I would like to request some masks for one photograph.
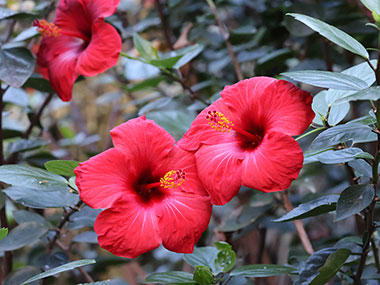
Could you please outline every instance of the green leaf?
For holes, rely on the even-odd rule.
[[[150,42],[146,40],[141,37],[136,33],[133,34],[133,39],[134,45],[137,50],[143,58],[147,61],[157,59],[159,59],[158,51],[154,48]]]
[[[0,20],[11,19],[11,18],[15,19],[32,18],[36,18],[37,16],[38,15],[34,14],[23,12],[14,11],[10,9],[6,8],[0,7]]]
[[[25,165],[4,165],[0,167],[0,181],[15,186],[22,186],[30,188],[51,190],[58,189],[67,189],[67,180],[61,176],[58,175],[39,168],[29,166]]]
[[[28,222],[36,222],[40,224],[47,229],[52,228],[52,225],[42,216],[38,214],[31,211],[21,210],[16,210],[18,211],[14,211],[13,214],[14,218],[18,224],[22,224]]]
[[[335,221],[339,221],[344,219],[361,211],[367,207],[372,201],[374,197],[375,193],[373,186],[369,184],[370,185],[352,185],[345,189],[341,194],[337,203],[336,212],[336,216]]]
[[[133,92],[143,90],[152,87],[156,87],[159,83],[165,79],[165,77],[163,76],[159,76],[153,78],[147,79],[135,84],[130,84],[126,86],[126,90],[129,92]]]
[[[307,151],[309,152],[324,149],[343,143],[347,142],[352,141],[352,143],[358,143],[376,141],[378,136],[374,133],[373,133],[371,128],[367,126],[361,124],[355,123],[348,123],[341,125],[335,126],[324,131],[319,134],[314,140]]]
[[[28,106],[28,102],[29,96],[25,91],[26,90],[20,89],[22,88],[9,87],[3,96],[3,101],[9,103],[10,103],[21,106],[22,107],[26,107]]]
[[[198,284],[202,285],[206,285],[213,284],[214,278],[214,277],[210,268],[211,267],[205,266],[196,266],[194,273],[193,280],[195,280]]]
[[[336,274],[343,265],[347,259],[350,255],[350,250],[346,249],[338,249],[328,257],[324,265],[317,271],[321,272],[314,278],[310,284],[311,285],[321,285],[325,284],[336,275]]]
[[[348,161],[348,165],[354,169],[357,173],[357,176],[363,176],[372,177],[372,168],[370,164],[364,160],[358,159],[357,160],[353,160],[349,162]]]
[[[51,276],[67,271],[80,267],[87,265],[96,263],[96,261],[92,259],[82,259],[84,260],[79,260],[68,263],[46,271],[31,278],[27,280],[23,283],[21,285],[27,284],[31,282],[45,278]]]
[[[336,204],[338,200],[339,196],[337,195],[327,195],[329,196],[324,196],[314,200],[301,204],[280,218],[272,221],[277,222],[285,222],[294,220],[299,219],[303,219],[309,217],[320,215],[328,212],[336,210]]]
[[[325,248],[316,252],[312,255],[304,262],[299,271],[299,278],[295,283],[295,285],[299,285],[308,284],[319,274],[318,269],[322,267],[325,263],[328,257],[331,254],[336,251],[336,248]]]
[[[276,276],[284,274],[288,274],[292,273],[297,270],[296,269],[292,267],[279,265],[269,264],[257,264],[253,265],[247,265],[239,267],[233,270],[230,274],[232,276],[243,276],[248,278],[251,277],[263,277]]]
[[[366,8],[370,10],[371,12],[375,12],[376,14],[380,15],[380,1],[378,0],[360,0]]]
[[[197,284],[197,282],[193,280],[193,274],[187,272],[175,271],[170,271],[172,272],[157,273],[153,273],[148,275],[144,282],[145,283],[160,283],[179,284]]]
[[[32,74],[35,66],[35,61],[33,56],[29,50],[22,47],[18,47],[6,49],[0,49],[0,80],[4,81],[7,84],[14,87],[21,87]]]
[[[340,90],[350,90],[348,91],[356,90],[360,90],[364,89],[368,87],[366,83],[362,80],[354,76],[349,75],[342,73],[331,72],[327,71],[311,70],[302,70],[298,71],[281,73],[281,75],[286,76],[294,80],[305,83],[315,86],[326,88],[330,88]]]
[[[70,176],[75,176],[75,174],[73,170],[79,165],[79,162],[70,160],[51,160],[45,163],[45,168],[50,172],[60,175],[67,176],[72,177]]]
[[[209,246],[207,247],[199,247],[195,248],[192,254],[185,254],[184,257],[185,262],[186,262],[195,268],[195,267],[199,265],[208,266],[211,268],[212,272],[217,273],[214,262],[217,257],[219,250],[218,249],[214,247]]]
[[[349,162],[355,159],[360,158],[361,154],[363,154],[364,153],[362,149],[354,147],[350,147],[352,148],[348,148],[337,150],[329,150],[316,154],[311,154],[305,153],[304,165],[315,161],[320,161],[321,163],[328,164],[336,164]]]
[[[41,92],[54,93],[54,91],[51,86],[49,81],[45,79],[42,76],[34,74],[32,76],[28,78],[28,80],[24,83],[23,87],[26,88],[28,87],[31,88],[41,91]]]
[[[13,42],[19,42],[27,40],[41,34],[37,31],[37,27],[33,26],[27,29],[26,29],[16,36],[12,41]]]
[[[21,139],[19,140],[18,140],[9,144],[8,147],[7,151],[10,153],[14,153],[32,150],[48,144],[48,142],[40,139]]]
[[[380,86],[373,86],[375,87],[370,87],[355,93],[344,96],[334,102],[334,105],[338,105],[347,102],[361,100],[372,100],[377,101],[380,97]]]
[[[197,44],[181,49],[175,51],[175,53],[179,55],[183,55],[181,57],[176,63],[173,67],[173,68],[178,69],[189,62],[203,51],[204,47],[205,46],[198,44]]]
[[[215,266],[217,272],[224,272],[224,273],[230,270],[234,267],[235,263],[236,255],[231,246],[226,242],[216,242],[214,243],[219,252],[217,255],[217,257],[214,262]]]
[[[172,68],[179,60],[182,56],[183,55],[180,55],[178,56],[166,58],[154,59],[147,60],[147,64],[148,63],[159,68],[164,68],[162,69],[168,68]]]
[[[29,278],[35,275],[40,273],[41,271],[39,267],[31,266],[25,266],[21,268],[12,272],[8,275],[4,281],[4,285],[11,285],[20,284]],[[38,281],[33,283],[33,285],[39,285]]]
[[[7,236],[8,232],[8,228],[2,227],[4,228],[0,228],[0,240],[1,240]]]
[[[66,190],[58,189],[30,188],[23,186],[11,186],[4,190],[3,190],[10,198],[24,206],[28,207],[41,209],[46,208],[58,208],[63,207],[74,206],[79,200],[79,195],[70,193],[67,188]]]
[[[21,248],[35,241],[45,234],[49,230],[43,226],[39,223],[35,222],[28,222],[19,225],[11,230],[9,234],[4,238],[0,242],[0,251],[10,251]]]
[[[300,14],[290,13],[286,14],[293,17],[297,20],[303,23],[329,40],[347,50],[364,58],[364,59],[368,59],[369,55],[367,51],[363,45],[355,39],[346,33],[339,29],[335,27],[312,17]]]

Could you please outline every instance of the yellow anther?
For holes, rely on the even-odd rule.
[[[37,26],[39,28],[37,29],[40,34],[46,37],[52,37],[50,36],[57,37],[61,34],[61,29],[53,23],[48,22],[45,20],[40,20],[36,19],[33,24],[33,26]]]
[[[232,129],[234,124],[230,121],[221,113],[215,110],[213,112],[209,111],[207,115],[206,114],[206,118],[209,122],[207,123],[214,129],[221,132],[230,132]]]
[[[183,170],[179,169],[180,170],[172,170],[166,173],[163,178],[160,179],[160,186],[166,188],[174,189],[180,186],[185,180],[185,173]]]

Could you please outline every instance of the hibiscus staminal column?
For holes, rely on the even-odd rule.
[[[70,31],[64,30],[60,28],[56,25],[54,23],[48,22],[45,20],[41,20],[37,19],[33,22],[33,26],[36,26],[38,31],[42,36],[47,37],[54,37],[56,38],[62,35],[64,35],[81,39],[88,43],[90,40],[90,38],[83,34],[77,33]]]
[[[185,172],[180,169],[176,171],[172,170],[168,172],[161,178],[159,182],[156,182],[148,184],[142,186],[141,189],[140,193],[148,194],[152,191],[150,190],[157,187],[162,187],[168,189],[173,189],[177,188],[182,185],[182,184],[185,180]]]

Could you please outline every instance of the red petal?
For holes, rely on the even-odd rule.
[[[236,124],[235,119],[240,119],[233,116],[229,110],[223,102],[222,99],[219,99],[202,111],[195,119],[189,129],[184,135],[182,139],[177,142],[177,145],[182,148],[191,151],[197,150],[202,143],[208,145],[225,142],[229,142],[234,140],[232,131],[228,133],[226,132],[221,132],[214,129],[209,125],[209,122],[206,118],[209,111],[217,111],[221,113],[231,121]]]
[[[90,36],[91,31],[92,19],[90,16],[87,6],[87,1],[79,0],[61,0],[58,5],[54,22],[59,27],[64,30],[81,34],[85,36]]]
[[[289,187],[292,181],[296,179],[302,167],[303,161],[303,153],[297,142],[289,136],[276,132],[271,132],[265,135],[260,145],[250,152],[247,152],[248,154],[243,162],[242,181],[242,185],[265,192],[269,192],[283,190]]]
[[[242,127],[249,128],[256,126],[260,127],[266,132],[270,130],[284,133],[288,135],[299,135],[310,125],[315,115],[311,107],[312,98],[309,93],[300,89],[291,83],[283,80],[277,80],[266,77],[255,77],[227,87],[221,94],[224,101],[228,107],[235,116],[239,116],[242,120]]]
[[[117,32],[114,27],[102,20],[100,20],[93,23],[92,27],[91,40],[86,49],[80,55],[76,67],[76,73],[87,76],[93,76],[102,72],[110,68],[116,64],[122,47],[120,35]]]
[[[192,253],[194,246],[201,236],[202,234],[207,228],[211,214],[212,207],[208,198],[182,192],[172,192],[172,195],[160,203],[156,205],[156,210],[159,217],[159,224],[163,245],[169,250],[182,253]]]
[[[90,16],[91,14],[92,19],[103,18],[110,16],[115,13],[116,10],[120,2],[120,0],[90,0],[92,1],[88,1],[88,9]]]
[[[132,187],[131,183],[136,175],[135,170],[128,159],[124,156],[122,152],[116,149],[110,149],[102,153],[91,158],[87,161],[80,164],[74,171],[76,175],[76,183],[79,189],[79,193],[80,197],[85,203],[94,208],[110,208],[115,201],[120,198],[125,198],[126,195],[135,195],[135,191]]]
[[[207,145],[203,145],[195,154],[200,178],[207,191],[208,191],[211,198],[211,203],[217,205],[223,205],[230,201],[239,191],[241,184],[242,160],[245,155],[235,143],[221,143],[223,144]]]
[[[163,162],[173,148],[175,143],[174,139],[168,132],[151,120],[147,120],[144,115],[136,119],[132,119],[118,126],[111,130],[111,134],[113,142],[116,148],[120,150],[129,157],[134,157],[135,164],[141,168],[146,168],[148,165],[152,171],[158,168]],[[164,175],[165,173],[159,175]]]
[[[132,199],[130,200],[125,200],[121,203],[116,203],[113,207],[101,212],[98,216],[95,222],[94,228],[98,236],[99,245],[103,248],[109,251],[115,255],[130,258],[134,258],[141,254],[154,249],[158,247],[162,242],[158,225],[158,220],[153,208],[145,208]]]

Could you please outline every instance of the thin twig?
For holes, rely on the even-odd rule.
[[[90,283],[94,282],[94,281],[90,275],[89,275],[87,271],[86,271],[81,267],[77,267],[78,271],[82,274],[86,281],[86,282]],[[71,254],[68,248],[61,243],[60,241],[56,241],[56,245],[68,256],[71,261],[72,261]]]
[[[62,217],[60,222],[55,229],[56,233],[54,237],[50,240],[47,250],[49,251],[47,252],[51,252],[60,236],[62,231],[62,229],[67,222],[68,222],[71,215],[80,210],[80,208],[83,204],[84,203],[80,200],[74,207],[67,211],[66,210],[64,214]]]
[[[163,34],[164,34],[165,39],[170,50],[174,50],[173,45],[171,40],[171,36],[172,32],[168,23],[168,17],[165,16],[162,4],[161,4],[160,0],[155,0],[155,4],[161,21]]]
[[[375,242],[375,240],[372,236],[371,243],[372,248],[374,255],[375,263],[377,270],[378,273],[380,273],[380,265],[379,254],[379,250]]]
[[[299,237],[306,252],[310,254],[310,255],[314,253],[314,250],[312,246],[309,238],[301,221],[299,220],[294,220],[293,222],[295,226],[298,233]],[[284,207],[289,213],[294,208],[288,196],[287,191],[288,190],[285,190],[280,192],[281,197],[283,202]]]
[[[237,57],[233,49],[233,47],[229,40],[229,35],[220,19],[217,9],[217,8],[213,0],[206,0],[213,14],[214,14],[215,20],[218,26],[226,45],[229,54],[233,63],[236,75],[238,80],[240,81],[244,79],[240,66],[238,62]]]

